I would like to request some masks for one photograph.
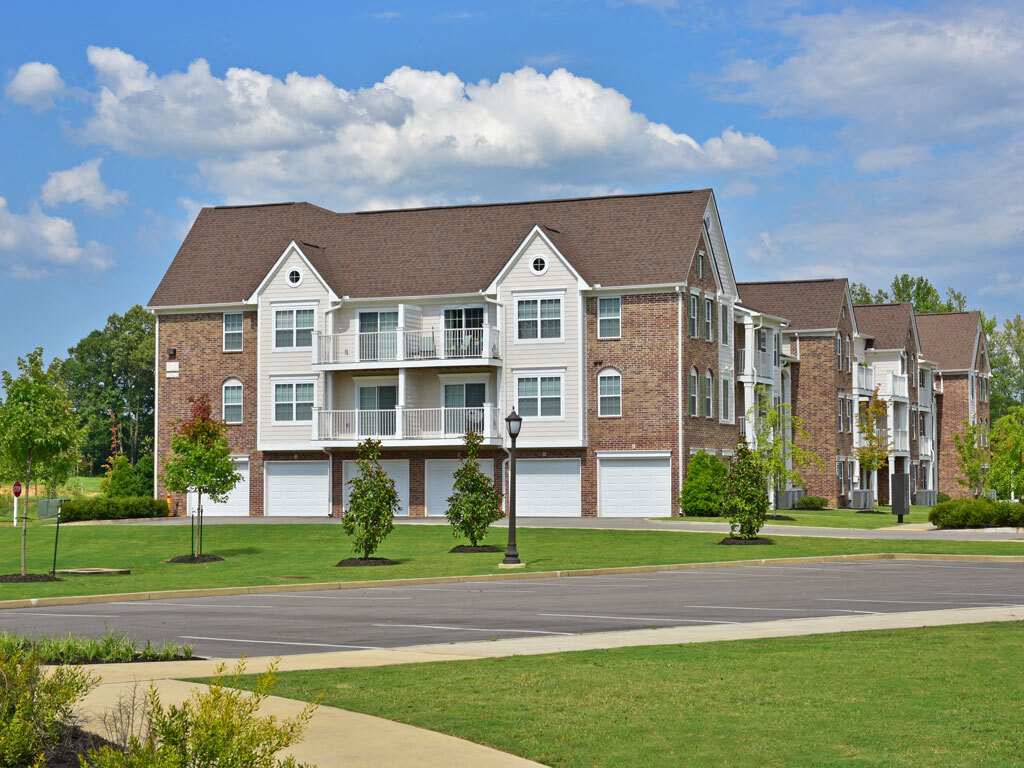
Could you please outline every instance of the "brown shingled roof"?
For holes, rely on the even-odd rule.
[[[486,205],[476,205],[339,214],[307,203],[203,209],[150,301],[150,307],[243,302],[247,300],[292,240],[315,244],[319,249],[302,249],[336,294],[357,297],[435,295],[479,292],[487,287],[530,231],[538,224],[586,280],[608,286],[669,283],[683,280],[700,235],[711,189],[693,191]]]
[[[914,317],[913,305],[908,302],[871,305],[855,305],[854,309],[859,331],[874,338],[873,348],[880,350],[905,349],[908,330],[913,331]]]
[[[754,310],[788,319],[790,330],[828,329],[837,327],[847,285],[846,278],[740,283],[737,285],[742,304]]]
[[[965,312],[925,314],[916,315],[922,351],[925,358],[936,362],[940,370],[965,370],[973,367],[973,356],[981,326],[980,314],[977,310]]]

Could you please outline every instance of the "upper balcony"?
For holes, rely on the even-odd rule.
[[[477,328],[401,330],[362,333],[314,334],[312,365],[319,370],[348,370],[402,367],[464,366],[469,364],[500,365],[501,350],[499,329],[488,325]]]
[[[446,408],[404,408],[399,406],[391,409],[359,410],[322,410],[314,407],[312,440],[316,443],[342,446],[355,444],[369,437],[379,440],[386,446],[405,445],[462,445],[465,433],[471,430],[482,436],[485,445],[501,445],[501,422],[496,406],[486,404],[478,407]]]
[[[873,366],[863,365],[856,365],[853,369],[853,386],[855,394],[870,397],[874,392],[876,384],[875,370]]]
[[[909,391],[908,376],[904,374],[898,374],[890,372],[883,376],[879,382],[879,395],[883,397],[897,399],[895,400],[907,401],[909,397]]]
[[[922,458],[930,458],[933,454],[933,439],[929,436],[922,436],[919,440],[919,453]]]
[[[899,452],[905,452],[910,450],[910,441],[909,430],[904,428],[897,428],[893,430],[893,438],[892,442],[894,451]]]
[[[775,369],[772,358],[772,354],[767,351],[755,350],[752,360],[754,368],[753,372],[755,377],[768,380],[773,380],[775,376]],[[737,347],[737,371],[738,375],[749,374],[747,370],[747,349],[744,347]]]

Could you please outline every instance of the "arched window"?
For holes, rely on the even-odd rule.
[[[617,370],[610,368],[606,368],[598,373],[598,389],[599,417],[614,417],[621,416],[622,408],[621,398],[622,390],[621,374]]]
[[[705,417],[713,417],[713,411],[714,378],[710,370],[707,370],[704,378],[702,395],[703,397],[702,415]]]
[[[690,371],[688,392],[689,400],[689,416],[698,416],[699,398],[698,392],[699,378],[697,370],[694,366]]]
[[[242,384],[240,380],[233,378],[224,382],[222,389],[222,410],[223,420],[229,424],[238,424],[242,422],[243,412],[243,401]]]

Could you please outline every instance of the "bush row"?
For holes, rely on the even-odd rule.
[[[64,502],[61,508],[61,522],[71,522],[89,520],[105,520],[169,516],[169,509],[166,500],[147,497],[110,498],[106,497],[88,497],[74,499]]]
[[[804,496],[795,501],[795,508],[802,510],[821,510],[826,508],[829,502],[824,497],[816,496]]]
[[[929,522],[940,528],[977,528],[1000,527],[1024,527],[1024,504],[1013,502],[1002,502],[985,499],[957,499],[939,503],[929,511]]]

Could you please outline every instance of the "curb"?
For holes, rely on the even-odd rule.
[[[12,609],[170,599],[257,594],[357,589],[385,587],[547,578],[565,578],[730,567],[886,560],[922,560],[1024,563],[1024,556],[1008,555],[970,555],[915,553],[863,553],[842,555],[772,558],[752,560],[724,561],[528,572],[354,581],[208,588],[16,599],[0,601],[0,611]]]

